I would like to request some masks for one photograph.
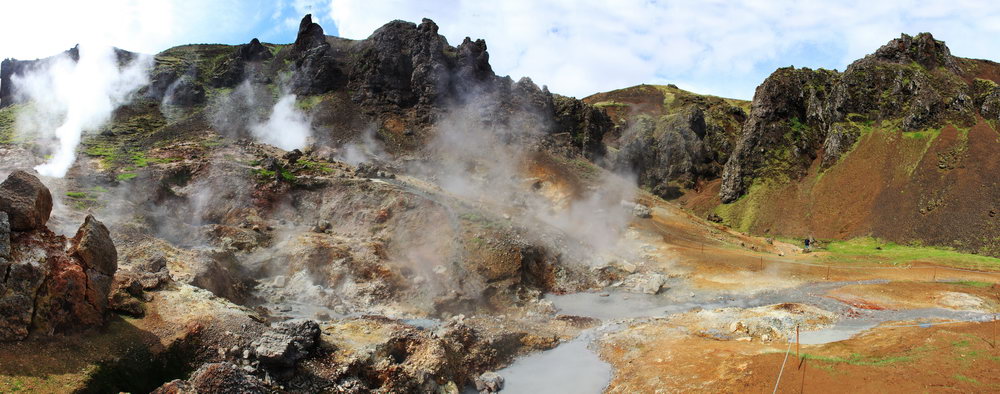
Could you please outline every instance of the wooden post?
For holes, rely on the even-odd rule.
[[[799,336],[799,325],[796,325],[796,354],[797,358],[801,359],[799,349],[800,349]]]
[[[933,275],[933,282],[936,282],[936,278],[937,268],[938,267],[934,266]]]
[[[763,260],[762,256],[760,257],[759,270],[762,271],[763,271]]]
[[[996,331],[997,319],[995,314],[993,318],[992,331],[992,347],[996,348]]]
[[[826,280],[829,280],[830,278],[830,272],[831,266],[828,265],[828,267],[826,275]]]

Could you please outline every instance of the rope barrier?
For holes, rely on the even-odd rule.
[[[775,394],[779,385],[781,377],[789,355],[792,342],[790,340],[788,343],[788,348],[786,349],[786,353],[774,387],[773,393],[771,394]]]

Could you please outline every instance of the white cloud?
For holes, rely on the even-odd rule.
[[[156,53],[170,46],[186,43],[220,42],[230,37],[234,31],[241,31],[267,17],[257,15],[256,3],[236,0],[213,0],[209,1],[187,0],[154,1],[132,0],[78,1],[32,0],[33,1],[5,2],[2,8],[4,34],[0,41],[0,57],[30,59],[50,56],[70,48],[79,43],[116,47],[146,53]]]
[[[702,92],[749,99],[755,87],[776,67],[791,65],[843,69],[849,62],[870,52],[901,33],[933,32],[938,39],[945,39],[955,55],[996,59],[1000,53],[1000,42],[989,38],[1000,32],[1000,3],[964,0],[932,1],[890,0],[886,1],[856,0],[837,2],[815,0],[803,1],[664,1],[622,0],[618,1],[572,0],[545,1],[517,0],[486,2],[472,0],[386,1],[331,0],[331,16],[344,38],[363,38],[390,19],[418,21],[423,17],[433,18],[452,45],[467,36],[486,39],[495,71],[515,77],[528,76],[556,92],[579,96],[642,83],[676,83],[682,87],[701,88]]]
[[[32,58],[50,56],[78,44],[109,45],[152,54],[177,44],[210,42],[243,43],[256,36],[266,41],[287,42],[293,40],[301,14],[312,13],[329,35],[337,31],[347,38],[363,38],[393,18],[419,22],[422,17],[432,17],[453,45],[467,36],[486,39],[495,71],[517,78],[527,76],[559,93],[578,96],[643,83],[672,83],[706,93],[749,99],[754,89],[774,68],[789,65],[843,69],[849,63],[903,33],[932,32],[959,56],[998,59],[1000,41],[993,39],[1000,31],[1000,2],[973,0],[847,0],[843,1],[719,0],[624,0],[610,1],[588,0],[509,0],[489,2],[474,0],[172,0],[155,1],[133,0],[80,1],[36,0],[4,3],[4,34],[0,40],[0,57]]]

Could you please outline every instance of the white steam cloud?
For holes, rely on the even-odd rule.
[[[301,149],[305,147],[311,134],[310,120],[295,106],[296,96],[292,94],[287,94],[280,98],[273,108],[270,116],[266,122],[255,124],[251,127],[252,134],[258,141],[272,145],[285,150]]]
[[[139,55],[126,66],[120,67],[114,50],[110,47],[79,45],[79,60],[74,62],[67,53],[61,54],[22,76],[13,76],[12,81],[21,97],[34,103],[34,111],[26,111],[18,121],[18,133],[23,134],[34,134],[48,140],[55,138],[54,146],[47,146],[51,155],[49,161],[34,168],[42,175],[59,178],[64,176],[75,161],[77,148],[81,141],[83,132],[97,129],[109,120],[113,111],[129,101],[131,94],[148,83],[148,70],[152,63],[152,57]]]

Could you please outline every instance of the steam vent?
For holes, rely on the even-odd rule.
[[[380,393],[997,392],[1000,388],[1000,131],[1000,63],[963,56],[1000,57],[985,18],[1000,18],[1000,7],[970,4],[926,7],[955,51],[931,33],[872,36],[876,32],[926,29],[916,10],[872,11],[870,19],[845,21],[842,5],[785,6],[679,3],[541,5],[515,0],[507,6],[422,3],[435,19],[413,21],[406,1],[387,10],[379,3],[229,4],[220,16],[212,1],[193,7],[164,2],[152,12],[140,1],[127,13],[63,7],[27,12],[34,4],[0,6],[13,26],[46,14],[79,44],[61,53],[32,53],[52,46],[45,35],[8,35],[0,40],[0,336],[0,393]],[[963,7],[961,24],[951,27],[948,7]],[[123,48],[101,46],[87,40],[98,35]],[[784,67],[791,61],[829,68]],[[157,15],[157,23],[131,15]],[[179,44],[187,40],[228,44]]]

